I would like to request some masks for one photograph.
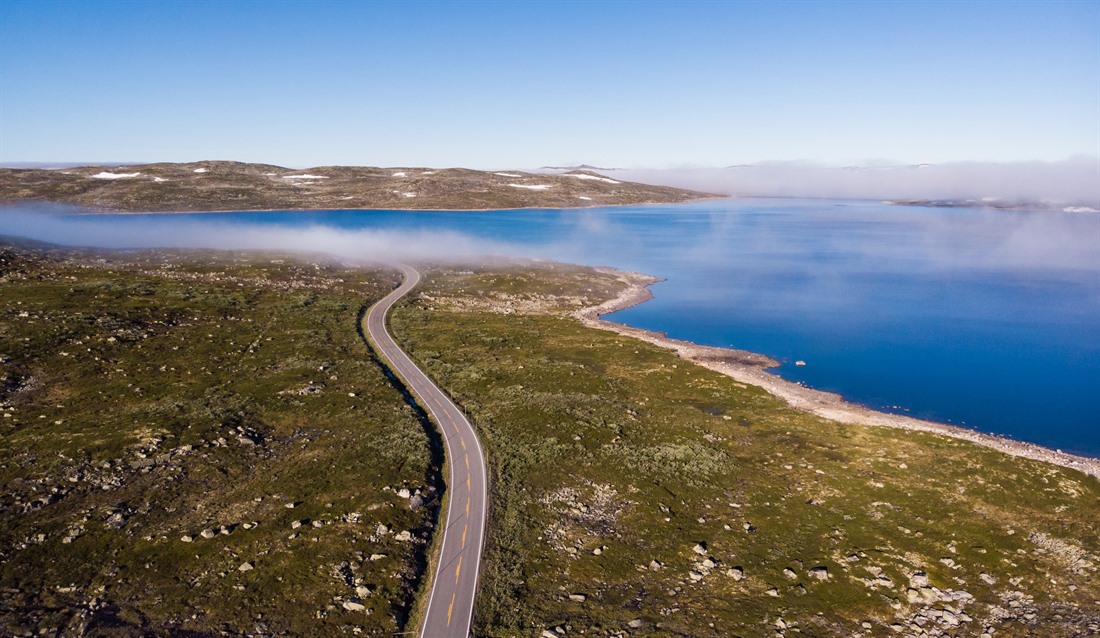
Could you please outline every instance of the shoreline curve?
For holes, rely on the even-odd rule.
[[[666,334],[608,321],[603,316],[641,304],[654,298],[648,286],[664,280],[649,275],[610,268],[597,268],[601,272],[613,275],[627,286],[616,298],[574,312],[573,316],[586,326],[629,336],[675,352],[683,359],[728,376],[741,383],[757,386],[782,399],[791,407],[832,421],[926,432],[968,441],[1015,456],[1049,463],[1081,472],[1100,479],[1100,459],[1071,454],[1032,443],[1023,442],[947,424],[882,412],[846,400],[839,394],[815,389],[789,381],[766,371],[780,364],[774,359],[754,352],[709,346],[672,338]]]

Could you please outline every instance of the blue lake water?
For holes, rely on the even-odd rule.
[[[696,342],[763,352],[783,362],[777,374],[876,408],[962,425],[1087,455],[1100,456],[1100,215],[903,207],[857,201],[745,199],[680,205],[593,209],[474,212],[337,211],[26,218],[6,210],[0,218],[0,232],[50,241],[109,246],[302,247],[364,257],[407,249],[419,257],[453,254],[517,254],[642,271],[668,280],[654,286],[655,300],[613,315],[612,319]]]

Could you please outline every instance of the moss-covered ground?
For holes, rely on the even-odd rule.
[[[431,457],[425,430],[386,378],[356,331],[358,311],[395,285],[396,272],[343,266],[309,258],[251,253],[101,253],[34,249],[6,243],[0,251],[0,635],[301,635],[382,634],[404,629],[439,499],[429,490]]]

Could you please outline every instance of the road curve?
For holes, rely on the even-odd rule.
[[[400,286],[369,309],[364,322],[368,337],[376,349],[388,362],[393,372],[399,376],[440,428],[444,440],[449,469],[445,523],[442,528],[441,550],[434,571],[428,603],[422,619],[419,634],[422,638],[465,637],[470,636],[475,596],[477,591],[480,562],[484,541],[487,498],[487,478],[484,457],[479,440],[465,415],[411,360],[396,344],[386,329],[385,318],[392,305],[416,286],[421,275],[411,266],[398,264],[406,280]]]

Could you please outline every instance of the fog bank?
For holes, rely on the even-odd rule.
[[[446,262],[525,254],[530,251],[509,243],[478,238],[470,234],[449,230],[415,229],[411,230],[346,228],[324,225],[297,227],[218,220],[201,215],[178,216],[170,214],[105,216],[76,214],[81,209],[54,205],[21,205],[0,208],[0,235],[14,236],[67,246],[118,249],[175,248],[254,250],[280,250],[325,253],[351,259],[377,261],[419,261]]]
[[[801,162],[768,163],[718,168],[623,169],[606,173],[618,179],[738,196],[872,199],[889,200],[930,199],[992,199],[1034,202],[1100,204],[1100,158],[1080,156],[1057,162],[1030,161],[1005,163],[964,162],[894,166],[833,167]]]

